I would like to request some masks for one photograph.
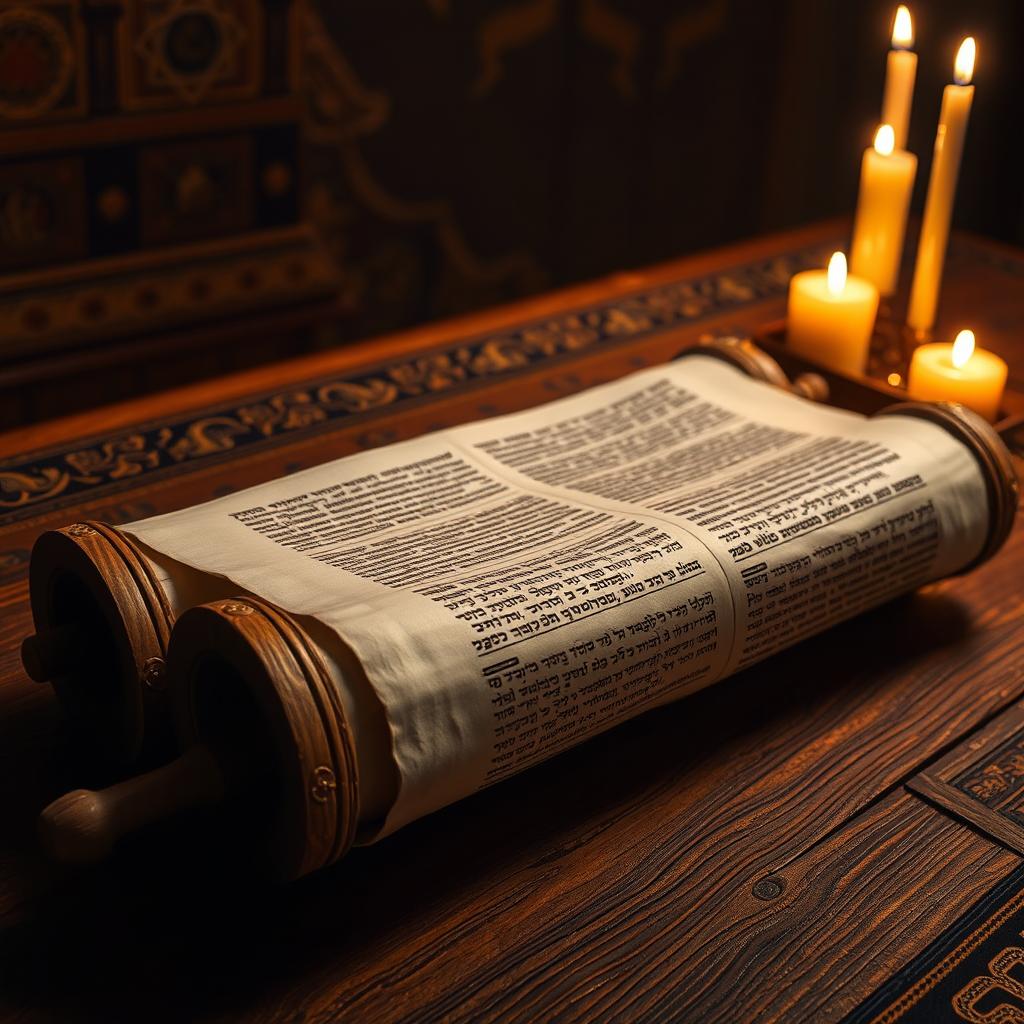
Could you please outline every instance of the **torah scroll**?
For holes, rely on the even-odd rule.
[[[894,596],[969,567],[992,552],[993,489],[971,448],[937,424],[906,415],[861,416],[815,404],[752,380],[722,361],[694,355],[520,414],[484,421],[349,457],[198,506],[123,527],[145,548],[177,607],[243,592],[264,599],[295,616],[321,647],[354,737],[360,792],[360,841],[370,842],[439,807],[516,773],[651,707],[678,699]]]

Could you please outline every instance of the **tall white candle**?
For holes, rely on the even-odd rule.
[[[892,47],[888,54],[886,76],[883,98],[881,123],[892,125],[895,138],[894,149],[905,150],[909,125],[917,64],[917,55],[910,48],[914,41],[912,21],[908,7],[900,4],[895,15],[892,36]]]
[[[975,40],[970,36],[962,42],[955,60],[955,84],[945,86],[936,139],[907,319],[908,325],[920,334],[926,334],[934,325],[960,165],[974,91],[970,83],[973,73],[976,53]]]
[[[892,295],[896,290],[903,248],[907,218],[917,167],[917,157],[907,151],[893,151],[894,135],[891,126],[884,124],[878,129],[873,146],[865,151],[862,163],[859,194],[851,251],[851,269],[853,273],[874,283],[883,296]]]

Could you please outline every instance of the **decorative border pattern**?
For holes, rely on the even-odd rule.
[[[18,82],[0,82],[0,129],[19,126],[28,123],[77,117],[85,113],[87,105],[85,38],[79,0],[35,0],[35,3],[8,3],[0,13],[0,40],[15,38],[19,29],[33,31],[53,48],[56,61],[53,77],[27,101],[17,98]]]
[[[990,1007],[1008,1000],[1015,1011],[1024,1000],[1024,985],[1006,969],[1007,954],[1019,954],[1021,930],[1018,918],[1024,906],[1024,867],[1017,867],[977,902],[923,951],[894,975],[843,1020],[840,1024],[930,1024],[942,1020],[991,1021],[1020,1019],[1009,1016],[1000,1018],[978,1010],[976,1004],[984,998]],[[1013,963],[1019,970],[1019,955]]]
[[[697,278],[682,280],[470,339],[349,376],[324,378],[190,414],[188,418],[157,421],[111,437],[97,437],[0,462],[0,525],[131,486],[143,480],[165,476],[224,453],[263,448],[299,434],[322,430],[380,408],[395,408],[422,396],[461,389],[474,381],[520,374],[564,355],[648,337],[783,295],[794,272],[822,264],[834,246],[832,240]]]
[[[197,317],[225,316],[237,312],[251,312],[308,297],[328,298],[339,289],[338,273],[326,251],[310,231],[284,227],[257,247],[244,243],[197,252],[194,245],[127,272],[111,269],[111,261],[95,261],[89,279],[80,282],[69,276],[45,286],[36,285],[0,291],[0,336],[5,354],[33,353],[88,337],[100,329],[108,336],[172,326]],[[4,172],[0,169],[0,196],[2,200]]]
[[[120,99],[124,110],[139,110],[246,98],[258,94],[263,71],[264,15],[262,4],[253,0],[150,0],[149,4],[130,4],[119,21]],[[194,69],[178,68],[168,51],[168,37],[176,24],[188,17],[208,22],[215,28],[218,44],[205,67]]]
[[[1024,786],[1024,734],[1017,733],[951,782],[966,795],[1024,824],[1024,814],[1013,799]]]

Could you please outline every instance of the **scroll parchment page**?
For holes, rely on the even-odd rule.
[[[788,396],[712,359],[691,357],[537,409],[354,456],[188,510],[133,524],[125,529],[159,552],[328,625],[356,651],[386,711],[401,785],[378,836],[654,705],[675,699],[855,612],[964,566],[981,550],[988,512],[981,474],[967,450],[937,427],[904,417],[865,419]]]

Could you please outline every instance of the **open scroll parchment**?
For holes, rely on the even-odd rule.
[[[315,623],[353,724],[367,821],[361,837],[367,842],[651,707],[688,694],[858,612],[970,564],[981,549],[989,519],[982,473],[965,447],[936,425],[906,417],[865,418],[807,402],[756,381],[720,361],[694,355],[526,412],[465,426],[330,463],[202,505],[129,525],[188,603],[247,591]]]

